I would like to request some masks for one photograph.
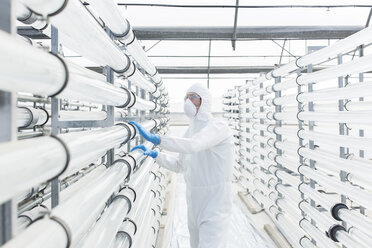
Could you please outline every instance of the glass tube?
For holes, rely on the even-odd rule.
[[[340,230],[335,233],[335,238],[341,243],[347,247],[361,247],[359,248],[365,247],[363,248],[368,248],[369,246],[367,247],[358,242],[353,238],[345,231],[341,230]]]
[[[59,59],[52,55],[45,52],[40,49],[31,46],[13,36],[0,30],[0,89],[7,91],[21,91],[35,94],[36,95],[47,96],[57,93],[62,87],[65,80],[65,70],[63,65]]]
[[[17,108],[17,127],[26,127],[31,123],[32,119],[32,113],[29,109],[25,107],[20,107],[22,108]]]
[[[349,111],[370,111],[372,108],[372,101],[349,101],[345,103],[345,109],[347,109]]]
[[[143,110],[157,111],[160,106],[156,105],[154,102],[145,100],[141,98],[137,97],[136,100],[136,102],[132,108],[134,109]],[[154,108],[157,107],[156,109]]]
[[[75,195],[65,202],[61,204],[52,211],[51,216],[55,216],[63,220],[68,225],[71,232],[71,243],[73,247],[83,236],[88,230],[90,226],[94,223],[101,212],[105,202],[120,185],[128,174],[128,169],[126,165],[119,162],[109,168],[98,178],[76,193]]]
[[[284,96],[276,98],[273,99],[273,104],[278,105],[293,105],[297,104],[296,97],[298,95],[286,95],[288,96]]]
[[[343,123],[366,124],[370,124],[372,123],[372,119],[368,118],[365,117],[367,116],[371,116],[372,112],[372,111],[368,110],[370,111],[351,111],[329,112],[320,112],[314,111],[316,112],[303,111],[298,114],[298,118],[301,120],[305,121],[328,122],[339,123]],[[278,114],[279,116],[279,113],[275,113]],[[275,117],[277,116],[276,114]]]
[[[306,92],[299,95],[298,98],[300,102],[321,101],[327,101],[343,99],[349,99],[362,97],[371,96],[372,94],[372,82],[362,82],[364,83],[351,84],[346,87],[342,88],[338,88],[324,89],[312,92]]]
[[[112,203],[108,207],[91,230],[84,239],[79,247],[85,248],[98,247],[109,247],[114,241],[116,234],[120,227],[129,210],[130,210],[130,206],[127,200],[121,197],[114,199]]]
[[[0,203],[5,201],[30,188],[54,177],[64,168],[66,161],[66,151],[59,141],[50,137],[40,137],[31,139],[13,142],[5,142],[0,145],[0,171],[2,172],[0,180]]]
[[[112,148],[121,144],[127,137],[129,135],[124,127],[120,125],[110,127],[106,128],[102,128],[94,130],[72,133],[62,134],[57,137],[61,138],[65,142],[69,150],[70,154],[70,161],[69,165],[67,169],[63,175],[69,175],[85,166],[94,161],[105,154],[108,149]]]
[[[65,45],[84,57],[102,66],[108,65],[116,71],[122,71],[127,67],[129,62],[128,58],[109,37],[93,17],[82,4],[80,1],[67,1],[67,4],[63,11],[57,15],[51,16],[50,19],[51,24],[57,27],[58,31],[62,33],[61,42]],[[65,1],[60,0],[56,1],[43,0],[45,1],[35,0],[24,0],[24,3],[29,7],[36,12],[42,11],[46,3]],[[37,5],[28,5],[29,1],[37,1],[41,3]]]
[[[339,248],[339,246],[325,235],[324,236],[324,232],[313,226],[307,219],[304,219],[300,221],[300,227],[314,239],[317,243],[317,247],[338,248]],[[310,215],[309,219],[311,217]]]
[[[59,113],[59,117],[60,121],[78,121],[97,120],[103,120],[107,118],[107,113],[104,111],[65,111],[61,110]]]
[[[141,72],[133,66],[133,63],[131,63],[131,68],[132,66],[135,71],[133,75],[133,71],[129,71],[126,73],[123,74],[126,75],[131,75],[129,78],[132,83],[137,86],[145,90],[155,94],[154,97],[159,97],[160,95],[160,91],[156,91],[156,86],[147,80]]]
[[[297,87],[296,80],[297,79],[289,79],[289,80],[279,83],[273,85],[273,89],[276,91],[279,91],[288,89],[292,88]]]
[[[90,70],[79,66],[72,63],[68,63],[69,72],[69,81],[65,89],[57,97],[71,99],[110,105],[116,106],[120,106],[124,105],[127,101],[128,97],[128,93],[123,89],[112,85],[108,83],[103,75],[96,73]]]
[[[335,192],[339,194],[347,195],[352,200],[359,203],[363,206],[370,209],[372,206],[372,202],[370,199],[368,192],[358,187],[346,184],[346,183],[338,181],[334,178],[327,176],[323,175],[320,173],[306,166],[300,166],[298,171],[306,176],[306,177],[311,178],[330,190]]]
[[[358,58],[349,62],[327,68],[319,71],[302,75],[297,78],[297,82],[302,85],[306,85],[309,83],[322,81],[350,74],[365,72],[370,70],[372,61],[372,55],[366,55],[366,56]]]

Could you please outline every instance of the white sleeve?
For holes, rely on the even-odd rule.
[[[172,171],[178,173],[183,171],[183,169],[181,161],[179,158],[179,157],[163,153],[164,152],[159,152],[157,157],[156,160],[160,166]]]
[[[208,149],[217,145],[232,135],[232,133],[228,126],[222,122],[213,122],[205,127],[201,130],[189,138],[171,136],[161,135],[161,141],[160,146],[165,149],[169,151],[181,153],[196,153]]]

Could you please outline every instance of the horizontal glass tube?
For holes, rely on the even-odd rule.
[[[107,118],[107,113],[104,111],[59,111],[59,120],[62,121],[77,121],[96,120],[103,120]]]
[[[348,232],[352,238],[365,247],[369,247],[372,242],[372,238],[365,233],[361,230],[357,229],[359,228],[351,227],[353,228],[349,228]]]
[[[0,89],[7,91],[19,91],[31,93],[42,96],[48,96],[57,93],[63,86],[66,77],[66,73],[63,65],[59,59],[54,56],[39,49],[31,46],[19,40],[7,33],[0,31]]]
[[[343,64],[333,66],[316,72],[301,75],[297,78],[297,82],[302,85],[306,85],[313,82],[317,82],[326,80],[350,74],[365,72],[369,71],[371,68],[372,59],[372,55],[367,55]]]
[[[329,101],[343,99],[349,99],[362,97],[371,96],[372,94],[372,82],[362,82],[364,83],[351,84],[346,87],[338,88],[324,89],[312,92],[307,92],[301,93],[298,97],[299,102],[321,101]]]
[[[61,43],[73,50],[84,57],[102,66],[108,65],[116,71],[122,71],[126,69],[129,64],[129,59],[110,38],[100,26],[94,18],[83,5],[80,1],[67,1],[65,7],[61,13],[49,17],[51,24],[55,26],[61,34]],[[55,1],[51,5],[49,0],[23,0],[24,4],[37,13],[45,13],[45,9],[55,3],[66,2],[61,0]]]
[[[277,77],[283,75],[296,69],[297,69],[297,65],[301,67],[319,62],[328,58],[336,56],[338,54],[347,52],[354,49],[361,44],[366,44],[372,42],[372,28],[368,27],[364,29],[339,41],[332,45],[319,50],[301,57],[297,60],[294,60],[272,71],[272,74]]]
[[[311,178],[317,182],[330,190],[339,194],[346,195],[352,200],[359,203],[366,208],[371,209],[372,207],[372,202],[370,199],[368,192],[358,187],[346,184],[346,183],[338,181],[334,178],[324,175],[306,166],[300,166],[298,171],[307,177]]]
[[[297,171],[299,165],[299,161],[298,158],[290,156],[289,154],[285,155],[277,156],[276,157],[275,161],[284,167],[294,172],[298,172]]]
[[[370,111],[372,108],[372,101],[349,101],[345,103],[345,109],[349,111]]]
[[[276,170],[275,175],[279,178],[285,183],[283,184],[290,184],[292,187],[297,188],[301,183],[297,175],[293,174],[292,175],[288,173],[281,170]]]
[[[326,122],[339,123],[343,123],[366,124],[370,124],[372,123],[372,119],[366,118],[366,116],[371,116],[372,112],[371,110],[367,111],[350,111],[328,112],[319,112],[317,111],[313,112],[307,111],[303,111],[299,112],[298,117],[300,120],[307,121]],[[275,113],[278,114],[280,113]]]
[[[298,95],[286,95],[288,96],[284,96],[276,98],[273,99],[273,104],[278,105],[294,105],[298,103],[296,99],[296,96]]]
[[[17,127],[24,128],[31,128],[37,126],[43,125],[44,124],[48,121],[49,117],[48,112],[45,110],[40,108],[24,107],[18,107],[17,110]]]
[[[145,100],[141,98],[137,97],[136,100],[136,101],[132,108],[135,109],[142,110],[146,110],[155,111],[159,110],[160,106],[157,106],[154,102]]]
[[[0,178],[0,203],[1,203],[30,188],[54,177],[64,168],[67,159],[66,152],[62,144],[56,139],[49,137],[42,137],[14,142],[8,142],[0,144],[0,171],[2,171]]]
[[[368,179],[368,178],[372,171],[372,163],[370,160],[361,158],[351,157],[347,159],[339,157],[339,156],[328,151],[317,148],[316,150],[312,150],[308,148],[303,147],[299,149],[299,154],[304,157],[312,159],[318,163],[330,166],[337,170],[342,170],[359,176],[363,178]]]
[[[369,149],[372,145],[372,140],[371,138],[363,137],[354,137],[339,135],[330,134],[326,133],[310,131],[302,130],[301,129],[298,133],[300,138],[305,139],[313,140],[316,142],[323,142],[328,145],[351,147],[359,149],[365,149],[363,150]]]
[[[121,88],[114,86],[111,84],[107,83],[105,77],[88,69],[81,67],[72,63],[68,63],[69,77],[69,81],[65,89],[57,97],[64,98],[85,101],[116,106],[121,106],[125,105],[129,97],[128,92]]]
[[[354,226],[364,231],[367,235],[371,237],[369,230],[371,230],[372,226],[372,222],[370,218],[364,215],[363,215],[355,210],[343,209],[339,209],[337,213],[340,218],[344,221],[345,221],[350,225]]]
[[[297,79],[291,79],[284,81],[273,85],[273,89],[276,91],[280,91],[292,88],[297,87],[296,80]]]
[[[312,219],[316,222],[318,227],[323,231],[328,231],[328,228],[333,225],[336,221],[327,215],[323,212],[318,211],[317,209],[312,206],[307,202],[305,201],[301,201],[303,202],[299,203],[299,208],[306,213],[307,217]]]
[[[121,197],[114,199],[113,201],[105,211],[97,222],[94,226],[93,230],[90,231],[84,239],[80,247],[84,248],[99,247],[109,247],[114,242],[116,234],[120,227],[123,221],[130,209],[130,206],[127,200]]]
[[[120,125],[110,127],[87,131],[72,133],[62,134],[57,136],[65,142],[69,150],[70,154],[70,162],[68,167],[63,175],[67,176],[75,172],[88,164],[93,162],[105,154],[108,149],[115,147],[119,145],[127,139],[128,135],[132,135],[128,133],[126,128]]]
[[[159,97],[160,95],[160,91],[156,91],[157,89],[157,87],[145,78],[145,77],[139,70],[134,67],[133,70],[135,70],[134,75],[133,72],[128,72],[129,75],[132,75],[129,78],[130,81],[135,85],[151,93],[154,93],[154,97]],[[131,66],[133,65],[132,63]]]
[[[307,219],[303,219],[300,223],[300,227],[307,233],[316,241],[317,245],[317,247],[324,247],[335,248],[339,248],[339,246],[325,235],[324,232],[313,226]],[[312,216],[307,217],[310,219],[311,217]]]
[[[350,234],[343,230],[340,230],[335,233],[335,237],[339,242],[347,247],[355,247],[368,248],[360,243],[350,236]]]

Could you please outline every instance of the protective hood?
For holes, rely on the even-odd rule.
[[[211,110],[212,102],[212,97],[210,92],[203,84],[197,83],[191,86],[187,91],[188,92],[194,92],[198,94],[202,98],[201,105],[198,112],[194,118],[196,120],[206,121],[212,118]]]

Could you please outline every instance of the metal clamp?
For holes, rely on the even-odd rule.
[[[68,3],[69,0],[64,0],[64,2],[62,6],[54,12],[53,12],[49,14],[48,13],[48,17],[57,15],[63,11],[66,7]]]
[[[57,136],[53,135],[50,136],[50,137],[55,139],[58,140],[63,147],[65,151],[66,155],[66,162],[63,168],[57,175],[47,181],[52,181],[57,178],[61,175],[67,170],[71,157],[70,152],[68,148],[68,147],[64,141]]]
[[[119,147],[121,147],[129,141],[131,136],[131,131],[129,127],[128,127],[126,123],[118,123],[114,125],[119,126],[123,126],[127,131],[127,138],[121,143]]]
[[[132,208],[132,204],[130,200],[127,196],[120,194],[116,194],[118,195],[115,195],[112,199],[110,203],[111,204],[117,199],[125,199],[123,200],[127,201],[129,207],[127,213],[128,215],[129,213],[130,212]]]
[[[137,226],[135,222],[129,218],[127,217],[122,221],[124,222],[129,221],[130,222],[134,225],[135,229],[134,234],[136,234],[137,230]]]
[[[121,70],[116,70],[112,68],[111,68],[114,72],[119,73],[121,74],[125,72],[130,68],[131,62],[131,61],[128,55],[124,54],[127,60],[127,64],[125,68]]]
[[[67,86],[68,85],[69,77],[69,71],[66,63],[62,58],[55,54],[51,52],[50,53],[50,54],[56,57],[62,64],[65,70],[65,79],[62,86],[58,91],[48,97],[54,97],[61,93]]]
[[[346,230],[343,226],[339,225],[334,225],[329,228],[329,229],[326,233],[329,238],[336,242],[339,242],[336,237],[336,234],[337,232],[343,230],[341,231],[346,231]]]
[[[341,221],[343,220],[339,217],[338,212],[341,209],[348,209],[348,208],[345,204],[341,203],[338,203],[334,205],[331,209],[331,211],[330,211],[333,218],[339,221]]]
[[[129,90],[127,88],[121,87],[127,94],[127,97],[128,95],[126,102],[122,105],[118,106],[114,106],[118,108],[123,108],[127,107],[127,106],[130,102],[131,98],[131,94]]]
[[[131,174],[132,169],[130,165],[126,160],[122,159],[119,159],[115,160],[112,164],[112,166],[116,164],[117,163],[123,162],[121,163],[123,163],[127,166],[128,170],[128,174],[126,176],[124,180],[126,180]]]
[[[67,224],[61,219],[56,216],[50,216],[50,219],[54,221],[60,225],[64,230],[66,234],[67,238],[67,241],[66,248],[70,247],[71,243],[72,237],[71,231]]]
[[[125,45],[127,44],[122,43],[120,39],[121,38],[123,38],[128,35],[131,29],[131,26],[128,20],[126,18],[125,20],[127,23],[127,27],[128,27],[126,31],[125,32],[121,34],[117,34],[111,31],[114,36],[114,37],[119,38],[119,42]]]

